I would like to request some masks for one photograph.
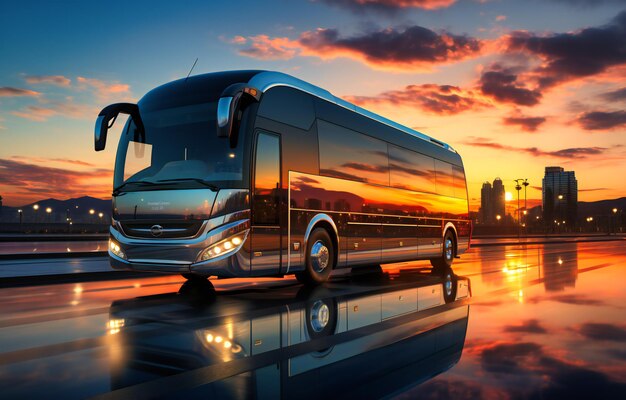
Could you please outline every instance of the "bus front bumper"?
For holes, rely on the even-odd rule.
[[[200,237],[188,240],[157,240],[129,238],[111,226],[110,233],[110,240],[115,246],[110,245],[108,251],[110,262],[113,269],[173,274],[193,273],[206,276],[235,277],[248,276],[250,272],[250,258],[248,246],[249,219],[235,221],[222,225],[203,233]],[[229,251],[221,250],[224,254],[213,254],[209,259],[203,259],[202,254],[206,251],[226,242],[235,235],[241,239],[237,247]],[[113,246],[122,251],[122,255],[112,252]]]

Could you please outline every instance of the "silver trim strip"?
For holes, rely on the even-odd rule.
[[[371,213],[367,213],[347,211],[333,211],[327,210],[307,209],[290,207],[290,211],[302,211],[307,212],[326,213],[343,214],[350,215],[352,214],[357,215],[376,216],[387,217],[402,218],[421,219],[439,221],[445,220],[448,221],[455,221],[466,222],[470,219],[459,219],[447,218],[439,217],[441,218],[431,217],[417,216],[397,215],[383,214]],[[428,226],[427,224],[423,226]]]
[[[191,265],[191,263],[190,262],[182,261],[171,260],[149,259],[131,259],[127,260],[124,260],[132,263],[153,264],[163,264],[184,265]]]
[[[418,225],[418,227],[424,227],[424,228],[428,227],[437,228],[441,228],[441,225],[420,225],[422,224]]]
[[[300,90],[364,116],[373,120],[391,127],[436,145],[442,144],[442,147],[452,152],[457,153],[451,146],[441,141],[393,121],[348,102],[331,94],[329,91],[284,73],[269,71],[264,71],[255,75],[249,80],[248,84],[253,87],[258,89],[263,93],[272,88],[278,86],[282,86],[289,87]]]
[[[347,224],[350,225],[366,225],[379,226],[384,225],[381,223],[374,223],[358,222],[354,222],[348,221]]]

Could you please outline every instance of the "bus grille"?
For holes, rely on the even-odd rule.
[[[183,238],[193,237],[197,235],[203,224],[203,220],[177,220],[155,221],[140,220],[136,221],[119,221],[124,234],[129,237],[140,238],[162,239]]]

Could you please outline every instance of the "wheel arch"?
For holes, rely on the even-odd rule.
[[[330,237],[334,247],[334,265],[335,269],[337,266],[339,255],[339,236],[337,227],[335,223],[329,215],[321,213],[314,216],[309,223],[305,232],[303,243],[304,252],[308,248],[308,244],[309,238],[314,229],[319,227],[325,229],[328,233]]]
[[[451,231],[453,235],[454,241],[454,254],[457,255],[458,253],[458,234],[456,228],[456,226],[451,222],[447,222],[444,227],[442,237],[442,241],[448,231]]]

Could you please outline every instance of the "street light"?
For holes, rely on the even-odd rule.
[[[501,215],[497,214],[499,215],[496,215],[497,222],[498,221],[502,220],[501,219]]]
[[[98,214],[99,218],[102,218],[103,217],[103,213],[101,212],[99,213]]]
[[[559,194],[558,197],[559,200],[562,200],[563,199],[563,195],[561,194]]]
[[[96,212],[95,211],[94,209],[90,209],[89,212],[90,215],[92,215]]]

